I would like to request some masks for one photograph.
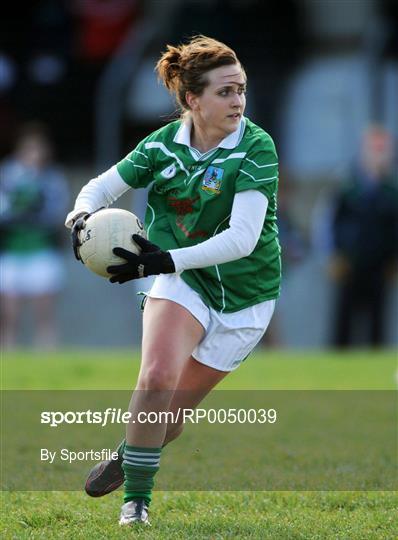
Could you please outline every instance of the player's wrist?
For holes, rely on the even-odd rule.
[[[154,253],[151,258],[152,259],[148,265],[148,275],[155,275],[162,274],[175,273],[176,270],[174,262],[171,255],[168,251],[163,251],[159,250],[159,252]]]
[[[174,260],[171,253],[168,250],[166,253],[165,265],[167,270],[166,273],[174,273],[176,272],[176,268]]]

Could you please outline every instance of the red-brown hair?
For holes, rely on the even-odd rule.
[[[191,92],[199,97],[209,82],[205,75],[208,71],[222,66],[240,64],[235,52],[229,47],[223,43],[203,35],[193,36],[187,44],[182,44],[177,46],[167,45],[167,50],[163,53],[156,66],[156,70],[159,78],[170,92],[175,94],[178,103],[183,110],[190,110],[186,100],[186,93]]]

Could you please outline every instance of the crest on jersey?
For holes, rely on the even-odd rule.
[[[223,176],[224,170],[220,168],[212,166],[210,166],[206,169],[202,183],[202,189],[209,192],[217,194],[221,193],[221,184]]]
[[[172,178],[176,175],[176,167],[174,163],[173,164],[165,168],[161,173],[162,176],[167,179]]]

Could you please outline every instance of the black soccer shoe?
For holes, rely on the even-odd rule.
[[[148,517],[148,506],[144,499],[135,499],[126,503],[122,507],[119,521],[119,525],[124,526],[129,526],[137,524],[150,525]]]
[[[108,494],[117,489],[124,483],[124,472],[122,468],[124,443],[124,440],[119,446],[117,450],[118,454],[118,458],[115,460],[105,460],[95,465],[91,470],[87,478],[85,485],[85,490],[88,495],[92,497],[101,497]]]

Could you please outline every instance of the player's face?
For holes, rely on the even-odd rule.
[[[384,129],[376,126],[371,128],[365,133],[364,137],[362,153],[362,162],[366,170],[372,172],[378,176],[384,174],[388,174],[391,169],[393,161],[393,147],[391,137]]]
[[[46,164],[50,157],[50,150],[49,146],[45,140],[38,136],[32,135],[28,135],[20,141],[16,150],[19,158],[26,166],[37,168],[40,168]]]
[[[221,134],[219,135],[224,137],[236,130],[244,111],[246,103],[245,93],[246,89],[246,77],[240,65],[235,65],[223,66],[210,71],[206,75],[209,83],[204,90],[201,96],[191,96],[191,107],[193,114],[194,120],[207,129]]]

